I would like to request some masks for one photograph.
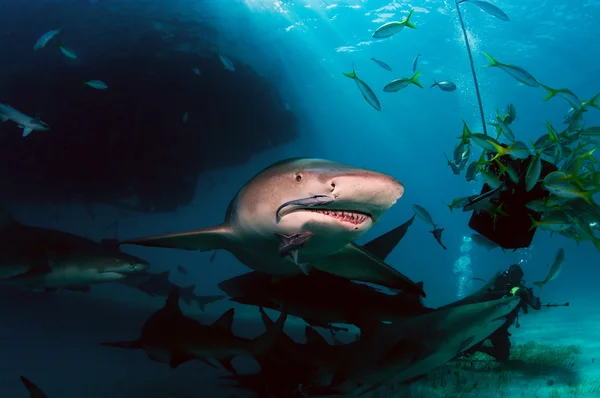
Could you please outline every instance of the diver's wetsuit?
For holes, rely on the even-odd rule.
[[[482,352],[493,357],[498,361],[506,361],[509,357],[511,345],[508,329],[515,321],[518,317],[519,309],[527,315],[529,306],[536,310],[541,310],[541,303],[539,298],[534,296],[532,288],[525,287],[522,279],[523,275],[523,271],[519,265],[514,264],[507,270],[497,276],[492,288],[477,301],[482,302],[489,301],[508,296],[516,295],[521,297],[520,305],[507,315],[507,322],[502,326],[489,337],[492,347],[483,346],[483,341],[462,354],[469,356],[477,351]]]

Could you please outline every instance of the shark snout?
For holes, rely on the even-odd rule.
[[[404,186],[395,178],[385,174],[368,171],[360,171],[354,173],[336,176],[329,179],[330,195],[335,199],[334,203],[345,203],[352,204],[352,209],[367,213],[376,219],[380,216],[392,206],[401,198],[404,193]]]

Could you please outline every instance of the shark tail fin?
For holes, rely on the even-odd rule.
[[[219,249],[226,249],[229,244],[229,238],[232,233],[231,229],[226,223],[219,226],[183,232],[152,236],[122,241],[119,244],[129,244],[152,247],[175,248],[187,250],[203,251],[207,251]]]
[[[24,376],[20,376],[20,378],[23,383],[28,391],[30,395],[30,398],[47,398],[47,395],[35,384]]]
[[[138,340],[134,340],[136,341],[132,341],[110,342],[106,342],[100,343],[100,345],[105,346],[121,348],[126,349],[141,349],[143,348],[140,341]]]
[[[288,314],[286,310],[283,308],[281,314],[278,319],[274,324],[270,325],[265,324],[267,331],[253,340],[252,350],[255,357],[265,355],[272,347],[276,342],[283,330],[284,325],[287,319]],[[261,314],[265,311],[261,311]],[[264,316],[263,319],[264,322]]]

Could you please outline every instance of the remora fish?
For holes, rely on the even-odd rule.
[[[314,235],[305,245],[297,260],[302,263],[310,263],[311,267],[349,279],[373,283],[424,295],[422,289],[396,270],[373,256],[352,242],[369,230],[379,219],[404,193],[403,185],[391,176],[320,159],[293,158],[278,162],[264,169],[241,188],[228,207],[224,223],[215,227],[123,241],[120,243],[204,251],[222,249],[228,250],[244,264],[254,270],[281,277],[295,275],[302,272],[299,267],[280,257],[277,251],[280,242],[274,233],[287,234],[309,227]],[[275,222],[273,215],[282,204],[301,196],[307,196],[316,191],[325,193],[335,198],[335,207],[330,205],[325,209],[315,207],[307,209],[301,208],[283,214],[279,223]]]
[[[332,203],[335,199],[327,195],[311,195],[310,197],[292,200],[284,203],[277,209],[276,214],[276,221],[278,222],[280,219],[280,211],[286,207],[291,206],[300,206],[310,208],[310,207],[326,205]]]
[[[139,290],[147,294],[152,297],[159,296],[166,298],[174,289],[178,289],[180,297],[183,301],[189,305],[196,302],[202,312],[205,310],[205,306],[211,303],[226,298],[223,295],[199,296],[194,293],[195,289],[195,284],[185,287],[181,287],[173,283],[169,279],[169,271],[158,273],[152,273],[144,271],[122,280],[121,283],[128,286]]]
[[[119,251],[117,246],[97,242],[72,234],[56,230],[23,225],[7,214],[0,221],[0,285],[11,285],[46,290],[64,289],[86,291],[93,284],[119,281],[129,276],[146,269],[150,266],[146,261]]]
[[[46,394],[35,384],[25,377],[24,376],[20,376],[20,378],[23,383],[28,391],[30,395],[30,398],[48,398]]]
[[[447,81],[437,82],[435,79],[434,82],[430,87],[431,88],[437,86],[443,91],[450,92],[455,91],[457,87],[454,83]]]
[[[557,277],[561,270],[564,259],[564,249],[560,248],[557,253],[554,261],[548,274],[544,280],[539,282],[532,282],[541,289],[548,282],[553,280]]]
[[[392,71],[391,67],[388,64],[373,57],[369,58],[376,63],[381,67],[386,70],[391,71]]]
[[[27,136],[33,131],[45,131],[49,130],[49,126],[45,123],[38,119],[27,115],[19,111],[7,104],[0,103],[0,121],[5,122],[9,120],[14,122],[20,127],[24,129],[22,133],[23,137]]]
[[[358,77],[356,73],[354,67],[354,63],[352,72],[346,73],[342,73],[346,76],[354,80],[361,93],[366,101],[375,109],[379,111],[381,110],[381,106],[379,101],[377,97],[371,88],[363,81]]]
[[[170,364],[171,368],[175,368],[188,361],[198,359],[214,367],[207,359],[214,358],[227,370],[236,373],[230,361],[236,356],[241,355],[256,355],[265,354],[271,347],[282,330],[288,314],[283,311],[276,323],[275,327],[271,328],[257,338],[251,340],[235,336],[232,331],[232,326],[234,318],[234,309],[228,310],[211,325],[204,325],[195,320],[184,315],[179,306],[179,295],[177,289],[170,293],[163,308],[155,312],[144,324],[139,339],[132,341],[100,343],[101,345],[129,349],[144,349],[151,360]]]
[[[310,231],[303,231],[298,233],[289,235],[280,234],[276,233],[276,235],[280,240],[280,244],[278,250],[280,256],[283,257],[291,256],[292,259],[296,265],[300,266],[304,273],[308,275],[308,268],[304,265],[298,264],[298,252],[304,245],[314,234]]]
[[[463,212],[470,211],[481,211],[483,207],[489,204],[489,201],[498,197],[504,188],[504,182],[501,185],[494,189],[489,191],[482,194],[469,197],[469,201],[467,203],[463,208]]]

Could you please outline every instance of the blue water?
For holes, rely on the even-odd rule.
[[[544,278],[559,246],[565,249],[566,263],[558,279],[548,284],[541,294],[542,302],[563,302],[596,297],[600,255],[589,241],[578,244],[561,236],[538,230],[530,248],[514,252],[488,251],[470,242],[469,213],[451,212],[440,202],[480,192],[482,181],[465,182],[464,174],[453,176],[442,153],[451,154],[465,120],[473,132],[483,130],[465,46],[452,1],[389,2],[385,1],[283,1],[261,0],[229,1],[84,1],[0,1],[2,52],[0,90],[6,87],[12,73],[44,74],[44,61],[32,57],[32,45],[43,32],[63,26],[69,31],[69,46],[79,54],[77,63],[62,59],[66,71],[90,59],[115,56],[111,51],[120,35],[111,32],[113,21],[133,33],[143,19],[152,21],[166,15],[209,21],[217,27],[220,50],[250,67],[276,87],[279,95],[299,120],[300,136],[292,142],[262,150],[241,164],[212,169],[200,176],[192,203],[172,213],[138,214],[120,219],[118,232],[110,236],[118,239],[192,229],[221,223],[228,203],[242,184],[270,163],[293,156],[320,157],[384,172],[398,178],[405,186],[405,195],[359,243],[365,242],[410,219],[413,204],[424,206],[444,229],[445,251],[432,239],[429,226],[418,220],[387,261],[412,279],[424,282],[428,296],[424,303],[431,306],[445,304],[479,287],[474,280],[463,285],[460,278],[488,278],[513,263],[522,263],[528,283]],[[27,397],[18,377],[22,373],[44,388],[49,397],[191,397],[213,388],[210,396],[243,396],[237,391],[214,386],[218,373],[197,362],[175,370],[149,361],[143,353],[109,351],[96,345],[100,341],[134,338],[145,318],[164,303],[120,286],[98,286],[88,295],[73,293],[38,295],[8,289],[0,291],[3,317],[0,345],[0,397]],[[563,117],[571,106],[558,97],[544,103],[545,90],[523,86],[498,68],[486,68],[485,51],[502,62],[523,67],[544,84],[557,88],[568,87],[585,101],[599,92],[600,48],[596,44],[600,2],[592,0],[568,3],[554,0],[516,1],[493,1],[510,16],[510,22],[502,22],[470,4],[462,4],[487,121],[511,102],[519,115],[512,128],[518,139],[528,143],[545,133],[544,123],[549,120],[561,131]],[[219,294],[216,284],[248,269],[222,250],[210,264],[210,254],[135,247],[126,251],[150,260],[153,273],[171,269],[172,281],[184,285],[196,282],[198,294]],[[118,214],[111,206],[96,205],[94,220],[79,203],[15,204],[12,213],[23,223],[60,229],[97,239],[106,237],[104,226]],[[415,11],[411,19],[419,29],[405,29],[392,38],[376,40],[370,34],[384,22],[403,19],[413,7]],[[410,86],[396,93],[384,93],[381,88],[393,78],[412,76],[412,61],[419,52],[420,79],[425,88]],[[342,75],[354,66],[359,77],[372,86],[383,106],[379,113],[365,102],[353,81]],[[24,87],[18,104],[25,113],[51,118],[36,102],[40,93],[33,87]],[[254,308],[240,309],[240,330],[253,332]],[[454,93],[427,88],[434,80],[452,80],[458,87]],[[226,301],[211,305],[204,318],[213,319],[230,306]],[[55,131],[32,133],[32,146],[54,139]],[[600,125],[600,111],[592,109],[585,114],[586,126]],[[0,134],[21,138],[19,129],[7,123],[0,126]],[[137,15],[136,24],[129,25],[110,15]],[[210,132],[202,132],[207,152],[211,150],[211,134],[218,134],[213,125]],[[372,56],[392,66],[390,73],[369,60]],[[187,276],[174,272],[178,263],[190,270]],[[153,28],[162,35],[169,29],[156,22]],[[206,176],[218,183],[207,193]],[[79,167],[64,157],[65,167]],[[59,221],[52,216],[58,208],[61,214]],[[0,93],[3,103],[13,101]],[[244,97],[243,83],[237,95]]]

